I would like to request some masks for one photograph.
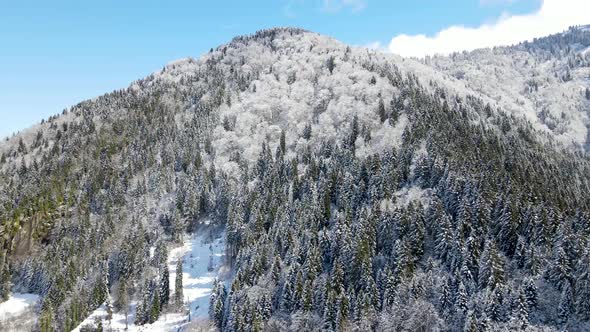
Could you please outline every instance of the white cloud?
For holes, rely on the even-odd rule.
[[[365,9],[367,5],[367,0],[323,0],[323,10],[329,12],[337,12],[341,10],[349,7],[351,11],[355,12],[359,12]]]
[[[373,41],[362,46],[364,47],[373,50],[378,50],[383,51],[385,48],[383,44],[379,41]]]
[[[389,45],[389,51],[404,56],[412,56],[421,57],[431,54],[447,54],[457,51],[504,45],[508,45],[562,31],[573,25],[590,24],[590,0],[544,0],[540,9],[532,14],[522,15],[514,15],[504,14],[494,22],[490,24],[484,24],[475,28],[460,26],[453,26],[443,29],[433,36],[401,34],[393,38]]]

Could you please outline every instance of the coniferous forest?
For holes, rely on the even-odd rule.
[[[108,322],[81,327],[81,323],[100,306],[110,315],[124,314],[134,326],[149,326],[168,313],[185,313],[182,260],[170,269],[169,253],[194,233],[221,236],[225,244],[223,266],[208,300],[207,330],[233,331],[586,331],[590,329],[590,159],[583,141],[563,139],[590,109],[587,86],[567,97],[560,116],[549,100],[529,118],[518,112],[519,104],[504,97],[501,101],[470,85],[469,72],[459,79],[451,63],[477,62],[488,56],[553,62],[546,81],[522,85],[521,104],[545,100],[538,87],[572,90],[590,69],[590,53],[580,54],[571,44],[590,45],[590,31],[575,27],[563,33],[516,46],[418,61],[344,45],[332,39],[299,29],[278,28],[236,38],[197,59],[179,60],[130,86],[81,103],[0,143],[0,296],[7,301],[15,292],[39,295],[30,329],[37,331],[101,330]]]

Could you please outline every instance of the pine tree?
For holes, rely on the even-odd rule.
[[[440,311],[444,316],[448,313],[451,308],[452,302],[450,291],[449,281],[447,280],[444,284],[440,293],[439,301],[440,307]]]
[[[277,255],[276,254],[271,270],[271,274],[273,282],[275,282],[277,285],[280,279],[281,267],[281,260],[279,256]]]
[[[160,302],[160,295],[158,290],[156,287],[155,293],[154,291],[149,317],[149,322],[151,323],[155,322],[158,318],[160,314],[161,307]]]
[[[305,140],[309,140],[311,138],[312,130],[311,124],[306,124],[303,131],[302,136]]]
[[[216,324],[219,328],[221,328],[223,323],[223,316],[225,308],[224,307],[225,298],[223,293],[220,289],[218,292],[218,296],[214,304],[214,320]]]
[[[387,120],[387,116],[385,106],[382,98],[380,98],[379,101],[378,106],[377,113],[379,116],[380,120],[382,123],[386,121]]]
[[[397,121],[398,120],[400,111],[403,109],[403,104],[402,104],[397,101],[401,101],[401,98],[396,98],[394,97],[390,102],[389,108],[390,110],[390,123],[393,127]]]
[[[214,279],[213,285],[211,293],[209,298],[209,302],[208,315],[211,320],[215,321],[215,307],[216,299],[217,301],[219,295],[218,292],[218,279]]]
[[[260,307],[260,311],[262,319],[266,322],[267,321],[271,318],[272,314],[272,304],[270,299],[268,295],[266,293],[262,295]]]
[[[484,251],[480,259],[479,271],[478,275],[480,288],[490,287],[493,288],[502,283],[504,279],[504,263],[497,250],[493,241],[487,241]]]
[[[528,279],[525,283],[524,288],[524,294],[526,301],[527,306],[529,310],[532,310],[536,308],[538,303],[538,292],[537,287],[535,283],[532,279]]]
[[[175,301],[175,305],[179,308],[182,308],[184,302],[183,287],[183,273],[182,258],[179,258],[176,267],[175,289],[174,297]]]
[[[473,311],[469,311],[466,318],[463,330],[465,332],[479,332],[480,330],[478,325],[477,320]]]
[[[567,324],[572,312],[573,306],[573,298],[572,289],[569,282],[564,284],[559,303],[558,308],[558,316],[559,322],[562,326]]]
[[[290,313],[293,307],[293,287],[291,283],[289,277],[285,282],[283,286],[283,289],[281,303],[281,308],[285,311]]]
[[[337,309],[338,311],[336,294],[332,291],[328,291],[328,296],[326,300],[323,316],[324,322],[324,331],[335,331],[337,320]]]
[[[529,308],[528,306],[525,292],[521,290],[518,294],[515,303],[511,317],[511,323],[516,329],[521,330],[525,330],[529,323]]]
[[[283,130],[281,131],[280,140],[280,144],[279,144],[281,156],[284,156],[286,152],[286,142],[285,131]]]
[[[467,312],[468,308],[468,296],[467,291],[462,281],[461,281],[459,285],[459,287],[455,302],[455,308],[459,309],[464,315]]]
[[[169,277],[170,279],[169,273],[169,269],[167,264],[163,264],[162,266],[162,270],[159,285],[160,303],[162,307],[166,306],[168,304],[170,297],[170,287],[169,282],[170,284]]]
[[[347,325],[346,323],[349,317],[349,315],[351,311],[350,301],[347,295],[345,294],[341,294],[340,297],[340,305],[338,309],[337,316],[337,325],[335,330],[338,331],[346,331],[347,329]]]
[[[333,56],[329,56],[327,60],[326,65],[330,73],[331,74],[332,74],[335,67],[335,57]]]
[[[144,325],[150,321],[150,312],[151,314],[153,296],[152,295],[152,284],[150,281],[146,280],[143,287],[141,294],[141,298],[136,308],[135,319],[135,325]]]
[[[449,256],[451,252],[453,245],[454,240],[453,235],[452,226],[448,216],[444,213],[438,221],[437,219],[438,230],[436,238],[436,248],[435,246],[437,256],[445,263],[449,261]]]
[[[554,283],[559,289],[563,289],[565,285],[569,283],[572,278],[572,270],[569,259],[564,249],[560,245],[554,253],[553,261],[551,262],[546,274],[548,279]]]
[[[578,276],[575,283],[576,289],[576,295],[575,308],[577,313],[581,318],[586,320],[590,320],[590,251],[586,250],[578,264],[577,272]]]
[[[309,312],[312,310],[313,298],[313,290],[312,285],[310,279],[306,280],[303,292],[302,298],[302,302],[301,307],[303,311]]]
[[[51,305],[48,301],[44,301],[42,309],[39,318],[39,327],[41,331],[42,332],[52,332],[54,331],[53,322],[53,315],[54,315],[52,306]]]
[[[491,320],[496,322],[503,321],[504,317],[504,307],[502,290],[498,288],[494,288],[496,289],[487,292],[487,298],[485,312],[486,314]]]
[[[109,321],[109,325],[110,327],[111,323],[113,316],[113,307],[111,303],[110,296],[106,299],[105,305],[107,316],[107,320]]]

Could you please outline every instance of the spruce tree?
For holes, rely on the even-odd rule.
[[[538,292],[537,287],[533,279],[527,279],[529,280],[525,281],[524,288],[524,294],[526,301],[527,306],[529,310],[530,311],[536,308],[538,303]]]
[[[42,332],[53,332],[54,330],[53,316],[54,314],[52,306],[48,301],[44,301],[43,304],[41,312],[39,318],[39,327],[41,331]]]
[[[575,285],[576,287],[576,293],[575,308],[577,313],[581,319],[590,320],[590,251],[586,250],[582,258],[578,263],[577,273],[578,275]]]
[[[149,317],[149,321],[150,323],[154,323],[158,318],[160,314],[161,307],[160,302],[160,295],[158,289],[156,288],[154,292],[150,310]]]
[[[170,284],[169,277],[170,279],[169,273],[169,269],[167,263],[162,265],[162,270],[160,278],[159,287],[160,301],[160,305],[163,307],[167,305],[169,301],[170,297],[170,287],[169,282]]]
[[[182,308],[184,303],[183,286],[183,271],[182,258],[179,258],[176,267],[175,290],[174,296],[176,308]]]
[[[558,309],[558,316],[559,322],[562,326],[566,325],[570,317],[573,310],[573,298],[572,289],[569,282],[564,284],[559,302]]]

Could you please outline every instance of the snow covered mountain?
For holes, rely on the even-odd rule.
[[[589,135],[590,91],[590,36],[587,26],[570,29],[563,33],[508,47],[500,47],[492,49],[484,49],[469,53],[455,54],[450,57],[438,57],[426,59],[426,63],[460,80],[466,81],[467,87],[497,101],[493,104],[513,114],[524,115],[537,129],[549,132],[559,141],[567,145],[574,145],[588,148]]]
[[[405,330],[511,329],[583,331],[589,327],[590,161],[589,157],[590,63],[590,30],[577,26],[565,32],[518,45],[418,60],[345,45],[331,38],[299,29],[278,28],[236,38],[197,59],[184,59],[167,64],[163,69],[122,89],[81,103],[0,143],[0,294],[7,300],[11,293],[40,300],[34,308],[8,320],[29,322],[29,328],[43,331],[123,327],[124,317],[131,317],[133,328],[201,328],[205,324],[225,331],[276,330]],[[201,258],[168,256],[180,244],[202,249],[206,244],[185,239],[217,240],[223,236],[224,259],[205,267]],[[206,311],[211,321],[187,321]],[[202,295],[211,297],[204,311]],[[181,263],[171,271],[172,258]],[[196,288],[200,295],[185,298]]]

